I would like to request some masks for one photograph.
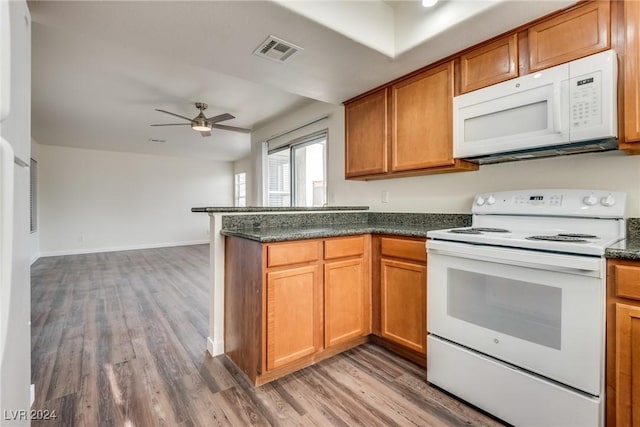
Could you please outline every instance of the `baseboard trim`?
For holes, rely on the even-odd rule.
[[[54,251],[42,252],[39,254],[39,258],[44,257],[85,254],[120,251],[147,249],[170,247],[185,246],[203,244],[209,244],[209,239],[203,240],[179,242],[157,243],[134,245],[129,245],[113,247],[97,248],[85,248],[60,251]]]
[[[211,337],[207,337],[207,350],[210,354],[213,357],[224,354],[224,342],[222,341],[218,341],[216,342],[211,339]]]

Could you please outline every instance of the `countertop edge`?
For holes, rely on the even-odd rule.
[[[356,225],[345,228],[337,228],[327,227],[317,228],[289,229],[283,232],[260,229],[256,230],[238,229],[221,229],[221,235],[238,237],[262,243],[271,243],[298,240],[316,239],[364,234],[384,234],[408,237],[417,237],[426,238],[427,232],[432,228],[422,225],[416,225],[414,230],[411,226],[405,227],[399,227],[392,225],[376,225],[364,224],[360,226]],[[640,260],[640,239],[633,238],[623,240],[606,249],[604,255],[605,259]]]
[[[249,213],[272,212],[281,212],[285,213],[292,212],[320,212],[343,211],[366,211],[371,208],[368,206],[327,206],[325,207],[195,207],[191,208],[191,212],[196,213]]]
[[[315,239],[355,235],[366,234],[380,234],[395,235],[407,237],[419,237],[426,238],[428,229],[422,226],[414,230],[414,229],[380,225],[363,225],[359,227],[344,229],[327,228],[315,229],[311,228],[298,230],[289,230],[285,233],[275,233],[251,232],[250,230],[222,229],[221,234],[227,236],[238,237],[263,243],[269,243],[299,240]]]

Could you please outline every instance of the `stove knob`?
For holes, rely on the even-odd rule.
[[[496,202],[496,198],[495,200],[494,196],[490,195],[487,199],[486,202],[488,205],[492,205]]]
[[[614,205],[615,204],[615,200],[613,196],[611,195],[607,195],[609,196],[602,197],[600,201],[601,204],[606,207],[610,207]]]
[[[583,199],[583,203],[589,206],[591,206],[595,205],[598,201],[597,197],[595,195],[591,194],[592,195],[586,196]]]
[[[479,206],[481,206],[485,204],[485,200],[482,196],[478,196],[476,199],[476,204]]]

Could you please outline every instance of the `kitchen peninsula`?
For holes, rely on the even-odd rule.
[[[225,236],[229,237],[227,244],[227,252],[231,241],[256,244],[253,248],[286,242],[301,241],[318,245],[318,253],[311,258],[323,259],[322,265],[325,269],[331,267],[325,258],[332,239],[336,239],[335,246],[339,252],[345,244],[349,259],[337,255],[336,261],[353,261],[362,256],[367,278],[367,287],[371,288],[371,262],[384,263],[390,280],[400,275],[409,274],[417,284],[411,291],[415,296],[425,292],[426,268],[426,253],[424,244],[427,230],[469,225],[471,217],[465,214],[417,214],[369,212],[367,207],[348,206],[344,207],[307,208],[192,208],[193,212],[209,213],[211,229],[210,236],[211,248],[210,253],[211,277],[210,316],[207,350],[214,356],[225,352],[225,301],[225,265],[229,266],[230,259],[225,259]],[[395,331],[394,321],[399,330],[405,328],[401,324],[404,319],[394,318],[395,313],[388,313],[387,329],[380,323],[380,315],[386,313],[374,313],[372,324],[374,332],[379,331],[379,335],[389,338],[387,346],[396,346],[395,350],[416,361],[424,361],[425,348],[420,342],[424,334],[420,331],[405,337]],[[244,272],[261,267],[261,255],[252,256],[243,249],[233,255]],[[373,293],[373,309],[385,312],[384,304],[380,305],[380,290]],[[358,241],[343,236],[362,236],[361,249],[354,252],[354,244]],[[391,304],[403,304],[391,294],[387,294]],[[380,274],[377,268],[373,272],[375,290]],[[413,313],[417,317],[424,317],[424,308],[420,313]],[[235,313],[235,316],[248,316],[248,313]],[[252,347],[260,347],[260,342],[254,342]],[[300,247],[296,254],[309,248]]]

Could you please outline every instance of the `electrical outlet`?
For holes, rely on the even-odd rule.
[[[84,242],[86,239],[86,237],[84,233],[82,234],[80,234],[79,239],[80,242]]]
[[[381,193],[381,202],[384,203],[389,203],[389,193],[387,190],[383,190]]]

